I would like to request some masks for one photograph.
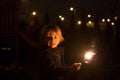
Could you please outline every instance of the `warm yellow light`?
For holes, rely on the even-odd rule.
[[[62,15],[59,15],[59,18],[62,18]]]
[[[88,60],[92,58],[92,53],[91,52],[87,52],[85,56],[85,59],[89,59]]]
[[[93,22],[89,21],[87,22],[90,24]]]
[[[114,26],[116,24],[113,22],[111,22],[111,25]]]
[[[92,17],[90,16],[92,15],[88,14],[88,18]]]
[[[1,50],[11,50],[11,48],[7,47],[2,47]]]
[[[118,20],[118,16],[115,16],[114,19],[117,20]]]
[[[105,22],[105,19],[102,19],[102,22]]]
[[[75,9],[72,7],[70,7],[70,11],[73,11]]]
[[[32,15],[36,15],[36,12],[34,11],[33,10]]]
[[[64,18],[64,17],[62,17],[61,19],[63,22]]]
[[[95,54],[91,49],[90,51],[86,51],[85,55],[84,56],[85,63],[89,63],[92,59]]]
[[[81,24],[83,22],[79,21],[78,20],[77,24]]]
[[[110,19],[107,19],[107,22],[110,22]]]
[[[93,21],[88,21],[86,24],[87,27],[92,28],[93,28],[95,24],[94,23]]]

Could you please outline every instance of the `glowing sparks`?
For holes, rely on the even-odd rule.
[[[90,51],[86,51],[85,55],[84,56],[85,63],[89,63],[92,59],[92,58],[95,54],[91,49]]]

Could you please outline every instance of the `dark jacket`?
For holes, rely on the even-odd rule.
[[[60,47],[54,48],[49,48],[44,46],[43,48],[43,45],[40,49],[40,54],[38,55],[40,70],[41,76],[41,80],[64,80],[65,76],[68,75],[69,71],[69,67],[64,66],[64,61],[63,63],[64,59],[63,61],[64,53],[64,49]]]

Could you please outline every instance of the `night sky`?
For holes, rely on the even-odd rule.
[[[120,0],[29,0],[29,9],[32,10],[37,10],[41,13],[43,14],[47,12],[49,13],[49,15],[54,17],[55,16],[58,14],[65,14],[69,13],[67,12],[71,6],[75,7],[76,9],[76,14],[78,14],[82,11],[80,10],[84,10],[89,13],[89,12],[93,12],[94,14],[103,15],[113,15],[113,11],[115,14],[119,14],[120,12]]]

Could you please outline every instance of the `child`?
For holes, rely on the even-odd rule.
[[[64,56],[63,55],[64,50],[61,46],[60,48],[60,44],[64,41],[64,39],[62,35],[61,29],[56,25],[49,24],[44,27],[43,28],[41,32],[41,39],[40,37],[41,41],[40,39],[41,44],[39,56],[38,55],[40,68],[41,76],[41,80],[64,80],[64,77],[70,73],[72,71],[79,71],[80,67],[81,67],[81,63],[75,63],[71,66],[67,67],[69,66],[64,66],[63,59]]]

